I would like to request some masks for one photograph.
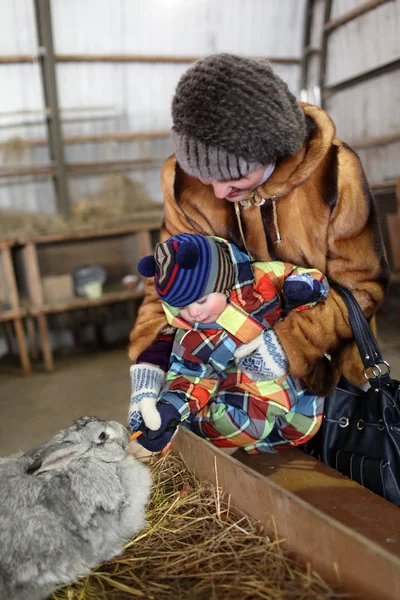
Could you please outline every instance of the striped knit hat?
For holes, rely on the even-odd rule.
[[[154,277],[155,288],[160,299],[174,307],[184,307],[214,292],[229,294],[233,285],[235,276],[234,266],[227,247],[217,239],[196,234],[180,234],[170,238],[167,242],[157,244],[155,254],[143,258],[139,261],[138,268],[139,273],[145,277]]]

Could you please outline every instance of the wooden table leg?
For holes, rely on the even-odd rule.
[[[29,297],[34,306],[38,307],[44,303],[43,291],[41,282],[38,258],[36,245],[32,243],[27,243],[24,248],[24,257],[25,271],[28,283]],[[46,316],[45,314],[38,314],[37,318],[39,334],[45,369],[48,373],[52,372],[54,368],[52,352]]]
[[[37,316],[38,326],[42,349],[44,363],[46,372],[51,373],[54,369],[54,365],[52,352],[47,321],[46,315],[42,314]]]
[[[9,300],[10,304],[13,309],[19,309],[20,306],[18,290],[16,281],[10,247],[6,246],[1,248],[1,252],[4,275],[8,292]],[[22,318],[16,318],[13,320],[19,355],[24,374],[26,376],[31,374],[31,365],[27,348]]]
[[[39,349],[37,341],[37,336],[36,332],[35,321],[31,315],[26,318],[26,329],[29,342],[30,354],[33,361],[37,361],[39,358]]]
[[[14,320],[14,326],[16,338],[17,339],[18,351],[21,363],[23,370],[25,376],[29,376],[32,373],[30,360],[25,339],[25,336],[22,319],[18,318]]]
[[[11,356],[14,354],[13,339],[12,323],[7,321],[2,323],[4,330],[7,347],[8,352]]]

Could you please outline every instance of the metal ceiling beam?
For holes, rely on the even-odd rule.
[[[324,21],[324,27],[322,35],[322,39],[320,59],[319,84],[321,95],[321,105],[323,109],[325,106],[325,82],[326,78],[327,56],[328,33],[325,29],[326,24],[329,22],[331,16],[333,0],[325,0]]]
[[[39,60],[41,69],[45,104],[50,110],[46,117],[49,142],[50,158],[56,164],[53,178],[56,194],[56,203],[58,211],[65,216],[69,216],[70,206],[70,201],[66,168],[65,164],[64,153],[57,87],[55,59],[53,42],[51,17],[50,0],[35,0],[35,9],[38,39],[40,50]]]
[[[310,56],[314,52],[318,52],[318,49],[312,49],[310,45],[311,41],[312,28],[313,22],[314,4],[314,0],[307,0],[305,12],[305,19],[303,41],[303,53],[301,65],[301,89],[307,89],[308,83],[308,65]]]

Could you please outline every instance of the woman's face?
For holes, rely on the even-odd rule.
[[[227,301],[226,295],[218,292],[214,292],[184,307],[179,308],[179,314],[184,320],[190,323],[214,323],[216,320],[226,307]]]
[[[213,180],[200,178],[200,181],[205,185],[211,185],[213,188],[215,196],[220,199],[225,199],[231,202],[238,202],[247,198],[251,193],[255,189],[261,184],[265,171],[265,167],[262,167],[254,171],[250,172],[247,176],[240,179],[227,181]]]

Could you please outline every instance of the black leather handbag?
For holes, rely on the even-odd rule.
[[[354,337],[364,365],[364,374],[371,386],[367,391],[363,391],[342,377],[333,393],[326,398],[322,425],[316,436],[304,445],[304,450],[345,475],[395,504],[400,506],[400,382],[391,378],[389,364],[384,360],[379,346],[360,307],[351,292],[336,285],[335,289],[340,295],[346,304]]]

